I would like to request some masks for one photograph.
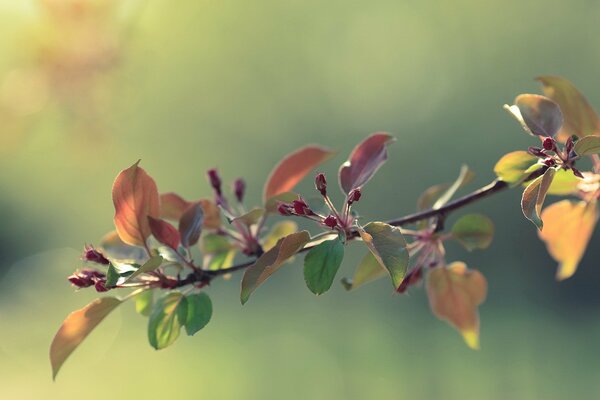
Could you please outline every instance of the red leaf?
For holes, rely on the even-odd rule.
[[[179,245],[180,241],[180,235],[177,229],[167,222],[163,220],[154,218],[148,216],[150,228],[153,236],[161,243],[166,245],[173,249],[177,249]]]
[[[115,214],[114,221],[117,232],[122,241],[128,244],[133,245],[144,246],[147,239],[151,233],[148,221],[148,216],[158,217],[160,212],[159,207],[159,198],[157,188],[155,182],[146,172],[146,171],[138,166],[139,160],[133,166],[120,172],[113,185],[112,196],[115,209]]]
[[[304,147],[289,154],[278,163],[272,171],[268,178],[263,191],[263,199],[265,202],[274,196],[291,190],[313,169],[333,156],[336,153],[329,149],[313,145]]]
[[[339,174],[339,182],[343,191],[347,194],[353,189],[361,187],[368,182],[375,173],[386,160],[387,156],[386,146],[396,140],[387,133],[379,132],[371,135],[355,147],[350,155],[349,159],[340,167]]]

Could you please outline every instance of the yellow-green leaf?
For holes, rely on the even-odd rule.
[[[372,253],[368,252],[361,260],[357,267],[352,279],[346,278],[342,280],[342,283],[347,290],[351,290],[378,279],[384,276],[388,275],[388,271],[380,264]]]
[[[233,218],[231,222],[240,222],[247,226],[251,226],[257,224],[258,221],[263,217],[265,213],[265,209],[261,208],[254,208],[254,209],[238,217]]]
[[[153,292],[155,291],[151,290],[144,290],[138,294],[133,298],[136,312],[144,316],[148,316],[150,315],[153,303]]]
[[[518,184],[524,180],[529,174],[527,171],[531,166],[537,164],[537,157],[534,156],[525,151],[514,151],[503,156],[496,164],[494,168],[494,171],[498,178],[510,184]]]
[[[426,287],[431,309],[435,316],[448,322],[461,333],[467,345],[473,349],[479,349],[479,326],[478,307],[485,299],[487,292],[487,283],[485,278],[479,271],[467,269],[466,263],[461,262],[455,262],[445,267],[436,267],[429,274]]]
[[[280,269],[283,264],[305,246],[310,240],[310,234],[306,231],[301,231],[287,236],[279,240],[273,248],[266,252],[252,265],[246,269],[241,285],[241,303],[245,304],[254,290],[262,284],[269,277],[275,272]]]
[[[64,321],[53,339],[50,349],[50,360],[54,379],[64,362],[98,324],[113,310],[123,301],[113,297],[103,297],[95,300],[79,310],[72,312]]]
[[[232,266],[235,257],[236,249],[225,237],[215,234],[209,234],[202,237],[201,248],[203,256],[203,268],[207,270],[216,270],[228,268]]]
[[[563,200],[548,206],[541,215],[545,222],[543,231],[537,233],[546,244],[549,253],[559,264],[556,276],[557,280],[563,280],[572,276],[575,272],[580,261],[584,254],[589,241],[592,235],[598,219],[597,207],[595,202],[589,203],[578,201]]]
[[[279,240],[284,237],[296,232],[298,230],[298,226],[295,222],[291,221],[282,221],[275,224],[269,233],[264,239],[262,246],[264,251],[267,251],[274,247]]]
[[[541,231],[543,227],[543,221],[540,215],[541,211],[546,195],[554,177],[555,171],[553,168],[549,168],[542,176],[540,176],[531,182],[525,189],[522,196],[521,203],[522,210],[525,217],[535,224]]]
[[[567,195],[572,194],[578,191],[578,185],[583,181],[574,175],[572,171],[568,170],[560,169],[555,172],[554,177],[550,186],[548,190],[547,194],[552,195]]]
[[[185,325],[188,317],[187,310],[187,300],[181,293],[175,291],[167,294],[156,302],[150,315],[148,323],[148,338],[151,346],[157,350],[165,348],[174,343],[179,336],[181,327]]]
[[[459,241],[467,250],[471,251],[475,249],[485,249],[490,245],[493,239],[494,231],[494,225],[490,218],[480,214],[469,214],[463,216],[456,221],[451,230],[452,237]]]
[[[446,204],[454,195],[458,189],[464,186],[473,180],[474,174],[466,165],[462,165],[460,170],[459,175],[453,184],[447,189],[441,195],[435,202],[432,207],[434,209],[438,209]]]
[[[395,289],[397,289],[402,282],[408,267],[409,255],[406,246],[406,242],[399,228],[382,222],[372,222],[358,229],[360,236],[380,265],[388,271]]]
[[[578,140],[575,144],[574,149],[576,153],[580,156],[584,156],[596,154],[600,154],[600,136],[587,136]]]
[[[581,137],[593,134],[600,131],[600,126],[598,116],[586,98],[577,89],[571,82],[563,78],[555,76],[541,76],[536,79],[542,83],[544,94],[557,103],[560,107],[564,116],[564,123],[563,128],[560,133],[565,138],[569,136],[574,135]]]

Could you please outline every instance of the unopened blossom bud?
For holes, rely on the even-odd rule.
[[[299,198],[298,200],[294,200],[292,203],[293,209],[294,209],[294,213],[298,215],[312,215],[313,213],[309,206],[308,205],[303,199]]]
[[[86,261],[94,262],[100,264],[107,265],[109,264],[109,260],[100,252],[90,245],[85,245],[83,254],[82,259]]]
[[[105,283],[107,281],[103,280],[105,281],[97,281],[95,284],[95,288],[97,292],[105,292],[109,290],[110,289],[106,288]]]
[[[329,228],[334,229],[337,227],[338,223],[336,216],[330,215],[323,220],[323,224],[329,227]]]
[[[316,189],[320,192],[322,196],[326,196],[327,194],[327,184],[325,176],[323,173],[320,173],[316,175],[315,182]]]
[[[222,192],[221,188],[222,184],[222,182],[220,178],[216,169],[209,169],[207,173],[209,180],[210,184],[217,194],[218,195],[220,196]]]
[[[544,159],[544,164],[549,167],[552,167],[556,165],[555,159],[549,158],[545,160]]]
[[[528,153],[537,157],[543,158],[547,157],[547,154],[544,153],[542,148],[541,148],[530,146],[528,149]]]
[[[292,209],[293,209],[291,205],[284,203],[280,203],[278,207],[278,211],[281,215],[285,216],[289,216],[292,215]]]
[[[543,141],[543,148],[546,150],[550,151],[555,149],[555,143],[554,139],[550,137],[546,137]]]
[[[94,285],[99,281],[105,280],[105,276],[102,272],[92,269],[87,268],[85,269],[79,270],[67,278],[71,284],[79,288],[85,288]]]
[[[573,135],[566,140],[565,145],[566,153],[569,154],[570,154],[574,147],[574,140]]]
[[[245,182],[243,179],[239,178],[234,183],[234,193],[236,198],[238,202],[242,203],[244,197],[246,186]]]
[[[352,205],[354,202],[358,202],[360,199],[362,195],[361,189],[359,188],[358,188],[351,190],[348,196],[348,205]]]

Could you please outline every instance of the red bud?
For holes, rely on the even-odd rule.
[[[358,202],[360,199],[362,195],[361,189],[360,188],[356,188],[351,191],[348,196],[348,204],[351,205],[355,202]]]
[[[322,196],[326,196],[327,194],[327,184],[325,176],[323,173],[318,173],[315,179],[315,183],[316,189],[320,192]]]
[[[324,219],[323,224],[327,226],[332,229],[334,229],[337,227],[338,223],[336,216],[330,215]]]

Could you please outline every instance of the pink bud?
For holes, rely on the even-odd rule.
[[[362,195],[361,189],[359,188],[355,188],[349,193],[348,198],[348,204],[351,205],[355,202],[358,202],[360,199]]]
[[[221,187],[222,183],[220,178],[216,169],[209,169],[207,173],[209,180],[210,183],[212,187],[219,196],[221,195],[222,191],[221,192]]]
[[[322,196],[326,196],[327,194],[327,184],[325,176],[323,173],[320,173],[316,175],[315,182],[316,189],[320,192]]]
[[[291,205],[284,203],[280,203],[278,207],[278,211],[281,215],[285,216],[289,216],[292,215],[291,209]]]
[[[105,281],[97,281],[95,285],[95,288],[97,292],[105,292],[109,290],[109,289],[105,287]]]
[[[295,214],[300,215],[311,215],[313,214],[308,205],[303,199],[299,198],[298,200],[294,200],[292,204]]]
[[[90,245],[85,245],[83,254],[82,259],[86,261],[94,262],[100,264],[107,265],[109,264],[109,260],[100,252]]]
[[[234,191],[236,198],[238,202],[242,203],[245,192],[246,186],[245,182],[243,179],[239,178],[234,183]]]
[[[329,228],[334,229],[337,227],[338,223],[336,216],[330,215],[323,220],[323,224],[329,227]]]

